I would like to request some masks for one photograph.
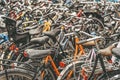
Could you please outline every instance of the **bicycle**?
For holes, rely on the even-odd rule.
[[[41,50],[27,49],[26,51],[28,56],[26,57],[30,57],[29,58],[28,62],[25,62],[32,65],[32,66],[33,67],[29,66],[30,69],[35,70],[33,69],[37,70],[33,72],[35,72],[31,79],[29,80],[33,79],[31,80],[34,80],[39,77],[41,77],[47,80],[49,79],[50,80],[55,80],[56,79],[54,73],[50,71],[54,71],[48,68],[52,67],[52,69],[54,69],[56,75],[59,75],[59,71],[58,71],[57,67],[54,62],[56,60],[52,60],[55,59],[56,54],[58,58],[58,53],[57,55],[56,50],[49,49],[45,50]],[[20,74],[19,69],[15,69],[15,71],[18,71],[19,76],[21,73]],[[29,76],[28,72],[27,74],[23,73],[26,71],[24,70],[22,74],[23,74],[27,75],[28,73],[28,77]],[[51,56],[54,55],[54,58]],[[23,65],[23,67],[25,66],[27,65]],[[12,69],[10,70],[14,72]],[[45,72],[48,71],[48,73]],[[27,68],[29,67],[24,67]],[[34,68],[38,68],[36,69]],[[32,61],[34,62],[31,62]],[[40,75],[42,76],[39,76]]]
[[[73,79],[84,80],[82,79],[87,80],[101,80],[105,79],[106,80],[106,78],[109,78],[115,75],[118,75],[119,71],[119,68],[114,66],[108,62],[106,60],[105,62],[101,55],[108,56],[112,55],[111,54],[112,47],[113,49],[115,46],[115,44],[112,45],[102,50],[99,50],[97,55],[96,53],[96,57],[95,62],[90,63],[86,63],[86,58],[87,58],[86,56],[84,60],[84,57],[81,62],[80,60],[82,59],[78,58],[78,60],[74,61],[73,59],[73,63],[72,61],[68,66],[67,65],[65,69],[62,70],[60,74],[61,76],[58,77],[57,80],[61,80],[66,79],[68,80]],[[91,38],[89,39],[83,40],[79,42],[78,43],[82,44],[86,42],[88,42],[92,40],[101,39],[103,39],[103,37],[93,37],[95,38]],[[97,49],[99,49],[98,44],[97,47],[96,45]],[[117,54],[118,54],[118,53],[116,50]],[[104,75],[101,74],[104,73]],[[98,61],[99,59],[99,63]],[[100,65],[97,65],[98,64]]]

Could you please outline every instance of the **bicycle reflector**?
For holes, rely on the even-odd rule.
[[[66,66],[65,62],[61,61],[60,63],[59,61],[59,66],[62,68],[66,67]]]
[[[24,57],[28,57],[28,54],[25,50],[23,53]]]
[[[15,50],[16,46],[17,45],[13,44],[9,47],[9,51],[10,49],[11,51]]]
[[[11,65],[12,68],[15,68],[15,64],[13,62]]]
[[[80,10],[77,14],[77,17],[81,17],[82,16],[82,12],[84,11]]]
[[[18,54],[19,48],[16,47],[14,51],[17,55],[17,52]]]

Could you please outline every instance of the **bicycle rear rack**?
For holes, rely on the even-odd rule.
[[[15,69],[19,68],[17,69],[21,69],[29,71],[36,73],[36,69],[33,68],[36,68],[32,65],[28,63],[15,61],[11,60],[4,59],[0,59],[0,70],[4,70],[14,68]],[[38,61],[39,63],[41,62],[39,61]]]
[[[81,74],[83,77],[87,76],[85,77],[89,77],[89,76],[92,72],[94,64],[94,62],[90,63],[92,64],[88,63],[81,65],[82,71],[81,70]],[[112,66],[114,65],[108,62],[109,61],[104,60],[105,67],[107,71],[117,70],[119,68],[114,66]],[[103,73],[103,69],[102,68],[100,62],[98,62],[96,67],[94,75],[97,75]]]

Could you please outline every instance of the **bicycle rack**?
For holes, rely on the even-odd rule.
[[[0,59],[0,70],[4,70],[13,68],[16,69],[21,69],[29,71],[36,73],[35,67],[32,65],[28,63],[15,61],[11,60],[4,59]],[[39,59],[37,62],[41,63],[40,62]],[[3,62],[4,62],[4,63],[3,64]]]

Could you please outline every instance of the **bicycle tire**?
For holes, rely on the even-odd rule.
[[[108,76],[107,76],[104,74],[99,75],[97,78],[97,80],[120,80],[120,69],[116,70],[110,71],[107,72]]]
[[[10,79],[15,80],[20,80],[18,79],[23,80],[32,80],[33,77],[32,72],[21,69],[6,69],[8,70],[4,70],[0,72],[0,80],[7,80],[8,77],[8,80],[12,80]],[[6,71],[7,73],[7,79],[6,76]]]
[[[27,70],[24,70],[24,69],[6,69],[7,71],[8,78],[10,74],[10,77],[13,75],[13,76],[16,76],[20,78],[20,80],[33,80],[33,78],[35,73]],[[56,78],[55,75],[52,69],[49,68],[47,68],[41,71],[46,71],[46,73],[44,77],[42,78],[41,76],[39,76],[36,79],[38,79],[38,80],[40,79],[40,80],[42,79],[42,80],[56,80]],[[5,70],[4,70],[0,72],[0,80],[7,80],[7,79],[5,79],[6,78]],[[15,78],[15,79],[12,79],[12,80],[19,80],[19,79],[17,79]],[[22,76],[24,79],[21,79]],[[38,78],[40,78],[38,79]],[[38,75],[38,74],[37,75]],[[9,79],[8,79],[9,80]],[[11,79],[10,80],[11,80]]]
[[[70,70],[73,70],[74,64],[76,67],[78,64],[79,66],[82,65],[84,63],[84,61],[76,61],[68,65],[61,71],[60,76],[58,76],[57,80],[76,80],[76,79],[74,79],[74,76],[71,77],[71,79],[66,79],[66,77]],[[80,80],[78,79],[78,80]],[[80,69],[80,68],[79,69]],[[80,70],[79,70],[80,71]]]

